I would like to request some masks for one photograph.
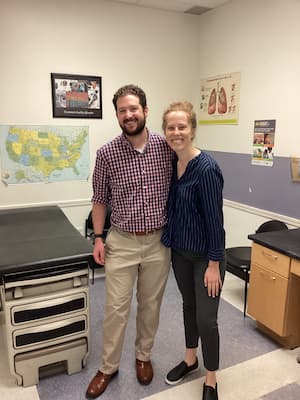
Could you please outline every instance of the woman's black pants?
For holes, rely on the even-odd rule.
[[[172,250],[172,265],[177,283],[183,299],[183,312],[185,335],[186,348],[198,348],[199,336],[201,340],[203,360],[205,368],[210,371],[216,371],[219,367],[219,334],[217,318],[220,295],[214,298],[209,296],[207,289],[204,285],[204,276],[208,263],[207,257],[197,253],[177,250]],[[226,264],[225,257],[220,263],[220,271],[222,283],[224,280]]]

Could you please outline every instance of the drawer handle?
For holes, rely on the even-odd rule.
[[[270,253],[268,253],[264,251],[263,250],[263,255],[269,257],[270,258],[274,258],[272,259],[277,260],[278,258],[278,256]]]
[[[268,279],[274,281],[276,281],[276,277],[275,276],[271,276],[267,273],[261,272],[260,270],[260,274],[262,278]]]

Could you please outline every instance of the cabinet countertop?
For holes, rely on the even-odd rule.
[[[247,235],[249,239],[259,244],[279,252],[293,258],[300,259],[300,228],[292,229],[279,231],[267,232]]]

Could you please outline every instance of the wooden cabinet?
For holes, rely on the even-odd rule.
[[[254,318],[257,322],[259,327],[266,331],[269,335],[278,340],[284,345],[291,348],[300,345],[300,279],[291,276],[291,270],[296,270],[300,272],[300,261],[292,259],[284,254],[270,249],[254,242],[252,249],[251,266],[248,301],[248,314]]]
[[[285,336],[285,313],[288,291],[288,279],[284,278],[277,274],[269,271],[256,265],[251,265],[251,272],[248,302],[248,313],[258,321],[276,333],[281,336]]]
[[[300,277],[300,260],[292,259],[291,266],[291,273],[295,275]]]

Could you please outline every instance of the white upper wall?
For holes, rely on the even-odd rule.
[[[96,0],[90,0],[84,3],[78,0],[0,0],[0,68],[1,90],[0,124],[65,125],[90,125],[91,170],[94,164],[96,149],[119,133],[119,129],[111,100],[114,92],[123,84],[132,83],[138,84],[146,91],[150,110],[148,125],[152,130],[160,131],[162,112],[171,101],[184,99],[191,100],[199,108],[200,79],[229,72],[241,71],[241,95],[239,124],[235,126],[200,126],[197,141],[201,148],[219,151],[250,153],[254,119],[276,119],[275,155],[286,156],[293,155],[300,156],[300,138],[298,127],[300,81],[299,76],[300,54],[300,0],[236,0],[200,16],[194,16]],[[103,76],[103,120],[52,118],[50,72]],[[86,182],[73,182],[19,185],[6,187],[0,182],[0,206],[9,206],[81,199],[89,200],[92,192],[91,178]]]
[[[274,152],[276,156],[300,156],[300,135],[298,131],[298,118],[300,110],[299,94],[300,90],[299,68],[300,62],[300,0],[234,0],[224,6],[203,15],[199,23],[200,43],[199,54],[200,58],[198,80],[212,76],[233,72],[241,71],[240,114],[238,125],[200,126],[198,142],[200,147],[212,150],[252,154],[252,144],[254,120],[259,119],[276,119],[275,147]]]
[[[172,100],[179,99],[187,99],[193,101],[197,92],[198,60],[198,39],[199,20],[197,16],[188,15],[149,9],[98,0],[90,0],[86,2],[79,0],[0,0],[0,48],[1,60],[0,65],[1,95],[0,124],[65,125],[90,125],[90,135],[91,171],[94,164],[96,149],[120,132],[111,100],[115,91],[124,84],[132,83],[140,85],[146,92],[150,109],[148,123],[149,129],[161,132],[161,119],[163,111]],[[101,76],[103,80],[103,120],[52,118],[50,72]],[[28,184],[5,187],[0,181],[0,205],[35,204],[33,203],[91,198],[91,176],[88,182],[71,182],[44,184]]]

